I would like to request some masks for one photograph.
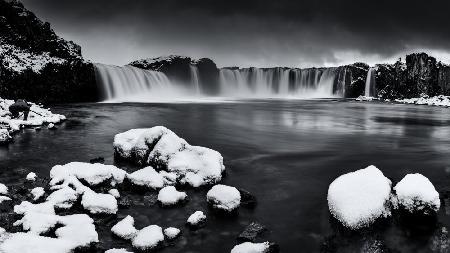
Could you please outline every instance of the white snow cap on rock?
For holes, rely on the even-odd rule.
[[[120,194],[118,190],[116,189],[110,189],[108,192],[108,193],[116,198],[120,198]]]
[[[30,172],[28,175],[27,173],[26,180],[31,181],[35,181],[37,177],[37,176],[34,172]]]
[[[173,227],[169,227],[169,228],[164,229],[164,233],[167,238],[169,239],[173,239],[175,238],[180,234],[181,230],[177,228]]]
[[[157,244],[159,244],[164,241],[164,235],[161,227],[160,227],[156,225],[150,225],[140,230],[132,240],[132,244],[136,249],[144,251],[147,250],[153,249],[159,245]]]
[[[396,193],[399,205],[403,207],[411,213],[418,212],[424,212],[432,211],[436,212],[440,209],[440,204],[439,193],[435,189],[435,188],[428,178],[420,174],[416,173],[417,174],[409,174],[404,177],[394,188]]]
[[[185,140],[179,137],[169,129],[161,126],[145,129],[133,129],[116,135],[114,139],[114,147],[116,155],[125,159],[132,160],[138,164],[153,165],[160,166],[156,169],[164,169],[170,172],[176,173],[181,182],[196,187],[210,183],[215,183],[221,180],[221,175],[225,168],[223,164],[223,157],[216,151],[202,147],[189,145]]]
[[[160,190],[158,196],[158,200],[162,205],[167,206],[174,205],[181,201],[185,200],[187,196],[188,195],[184,192],[177,191],[175,187],[173,186],[166,186]]]
[[[88,191],[85,191],[82,197],[81,203],[83,207],[91,213],[94,214],[98,213],[115,214],[118,210],[118,206],[117,201],[115,197],[109,194],[97,193],[91,190],[86,190]]]
[[[331,214],[345,226],[351,229],[357,229],[371,225],[377,218],[390,216],[390,210],[389,203],[391,192],[391,181],[383,175],[381,171],[374,166],[369,167],[349,173],[343,175],[334,180],[330,185],[328,191],[328,204]]]
[[[164,187],[164,179],[162,175],[160,174],[150,166],[144,168],[127,175],[127,177],[131,182],[131,183],[135,185],[148,187],[154,189],[158,189]]]
[[[264,253],[269,250],[269,242],[259,243],[245,242],[235,246],[231,251],[231,253]]]
[[[0,129],[0,143],[5,143],[9,142],[12,138],[8,130],[6,129]]]
[[[2,202],[11,200],[12,199],[6,196],[0,196],[0,203],[2,203]]]
[[[134,224],[134,218],[129,215],[123,219],[111,228],[112,233],[121,238],[128,240],[132,239],[135,236],[138,231],[135,227]]]
[[[134,252],[130,252],[123,248],[118,249],[114,248],[115,249],[110,249],[104,252],[107,253],[132,253]]]
[[[188,224],[194,226],[195,226],[205,221],[206,219],[206,215],[201,211],[197,211],[190,215],[187,221]]]
[[[0,184],[0,194],[4,195],[8,194],[8,187],[5,185],[1,183]]]
[[[207,202],[215,208],[229,212],[237,209],[240,205],[241,198],[240,193],[235,187],[228,186],[219,184],[214,186],[208,191],[207,196]]]
[[[30,193],[33,195],[33,200],[35,200],[35,201],[42,197],[45,193],[45,191],[43,187],[36,187],[32,189]]]

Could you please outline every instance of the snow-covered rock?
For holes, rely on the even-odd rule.
[[[164,241],[164,236],[162,228],[156,225],[150,225],[138,231],[136,235],[132,240],[132,246],[139,250],[145,251],[146,250],[150,250],[155,248],[161,243]]]
[[[65,209],[71,208],[74,202],[76,202],[78,198],[78,194],[76,191],[69,187],[64,187],[60,189],[53,192],[47,197],[47,201],[52,204],[56,207],[60,208]]]
[[[56,124],[51,123],[49,124],[48,124],[47,128],[51,130],[55,130],[58,128],[54,125]]]
[[[196,211],[192,215],[191,214],[187,220],[187,224],[193,228],[197,228],[203,226],[206,222],[207,217],[206,216],[202,211]]]
[[[4,195],[8,194],[8,187],[5,185],[1,183],[0,184],[0,194]]]
[[[345,226],[351,229],[357,229],[371,225],[377,219],[381,217],[386,217],[391,215],[390,209],[391,181],[383,175],[381,171],[374,166],[370,166],[366,168],[340,176],[331,183],[328,190],[328,204],[331,214]]]
[[[377,98],[372,97],[369,97],[363,96],[362,95],[355,99],[357,101],[372,101]]]
[[[221,180],[222,173],[225,169],[222,156],[216,151],[202,147],[189,145],[185,140],[179,137],[169,129],[161,126],[157,126],[149,129],[133,129],[116,135],[114,139],[114,147],[116,156],[133,161],[139,164],[152,165],[153,167],[175,173],[182,183],[188,184],[194,187],[210,183],[215,183]]]
[[[396,99],[395,102],[407,104],[411,104],[424,105],[436,106],[449,107],[450,105],[450,96],[439,95],[439,96],[430,97],[428,96],[423,96],[418,98],[400,99]]]
[[[107,253],[134,253],[126,250],[127,249],[122,248],[118,249],[114,248],[115,249],[110,249],[104,252]]]
[[[30,192],[32,194],[33,198],[34,201],[35,199],[35,201],[39,199],[43,196],[44,196],[45,192],[44,188],[42,187],[37,187],[33,188]]]
[[[97,193],[91,190],[88,190],[84,192],[84,193],[81,200],[81,205],[92,214],[102,213],[111,214],[115,214],[118,210],[118,206],[117,201],[115,197],[109,194]]]
[[[234,187],[219,184],[214,186],[208,191],[207,196],[207,202],[214,208],[225,211],[230,212],[237,209],[240,205],[241,198],[239,190]]]
[[[108,193],[116,198],[120,198],[120,194],[118,190],[116,189],[110,189],[108,192]]]
[[[37,176],[34,172],[30,172],[28,175],[27,173],[26,180],[31,181],[35,181],[37,177]]]
[[[12,139],[12,138],[8,130],[6,129],[0,129],[0,144],[2,144],[9,143]]]
[[[135,227],[134,224],[134,218],[128,215],[128,216],[123,219],[111,228],[112,233],[121,238],[128,240],[130,240],[135,237],[135,236],[138,231]]]
[[[142,186],[154,189],[158,189],[164,187],[164,177],[155,170],[150,166],[144,168],[127,175],[127,177],[130,181],[131,183],[135,185]]]
[[[418,213],[427,214],[434,213],[438,211],[440,207],[440,202],[439,193],[435,189],[435,188],[428,178],[420,174],[416,173],[417,174],[409,174],[404,177],[394,188],[397,198],[399,206],[411,213]]]
[[[163,206],[167,206],[174,205],[180,202],[185,200],[187,196],[188,195],[184,192],[177,191],[175,187],[173,186],[166,186],[160,190],[158,196],[158,200]]]
[[[268,252],[270,247],[270,243],[269,242],[259,243],[245,242],[235,246],[231,251],[231,253],[264,253]]]
[[[4,201],[8,201],[12,199],[6,196],[0,196],[0,204],[4,202]]]
[[[170,240],[172,240],[176,238],[180,234],[181,230],[177,228],[173,227],[169,227],[169,228],[164,229],[164,235]]]

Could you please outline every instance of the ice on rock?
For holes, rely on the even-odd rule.
[[[196,211],[192,215],[191,214],[187,220],[187,224],[193,227],[197,227],[202,225],[202,224],[206,222],[206,215],[201,211]]]
[[[72,162],[65,165],[57,165],[52,168],[50,172],[51,181],[49,185],[55,185],[62,182],[68,184],[72,182],[73,177],[77,179],[82,180],[87,183],[91,186],[94,186],[109,180],[111,181],[111,185],[121,184],[125,178],[126,172],[112,165],[107,165],[96,163],[96,164],[77,162]]]
[[[230,212],[238,208],[240,205],[241,198],[240,193],[235,187],[228,186],[219,184],[214,186],[208,191],[207,196],[207,202],[215,208],[221,210],[225,211]]]
[[[168,172],[176,173],[177,177],[184,183],[188,184],[195,187],[210,183],[215,183],[221,180],[221,175],[225,168],[223,164],[223,158],[217,151],[203,147],[189,145],[185,140],[179,137],[169,129],[161,126],[145,129],[133,129],[116,135],[114,139],[114,147],[116,156],[133,161],[139,164],[151,165],[158,169],[162,169]]]
[[[30,172],[28,175],[27,173],[26,180],[31,181],[35,181],[37,177],[37,176],[34,172]]]
[[[110,189],[108,192],[108,193],[116,198],[120,198],[120,194],[118,190],[116,189]]]
[[[411,213],[422,213],[427,214],[439,211],[440,206],[440,202],[439,193],[435,189],[435,188],[428,178],[420,174],[416,173],[417,174],[409,174],[404,177],[400,182],[398,182],[394,188],[397,198],[399,206],[403,207],[406,210]]]
[[[5,185],[1,183],[0,184],[0,194],[4,195],[8,194],[8,187]]]
[[[32,189],[30,193],[33,195],[33,200],[35,200],[35,201],[41,198],[45,193],[45,191],[43,187],[36,187]]]
[[[118,206],[117,201],[115,197],[109,194],[97,193],[89,189],[85,191],[82,197],[81,201],[81,205],[82,205],[84,209],[88,210],[90,213],[95,214],[99,213],[114,214],[118,211]]]
[[[391,194],[391,181],[383,175],[381,171],[374,166],[370,166],[366,168],[340,176],[331,183],[328,190],[328,204],[331,214],[345,226],[351,229],[357,229],[371,225],[377,218],[390,216],[390,211],[389,202]]]
[[[135,185],[147,187],[154,189],[158,189],[164,187],[164,177],[156,171],[150,166],[144,168],[127,175],[127,178]]]
[[[132,244],[136,249],[144,251],[153,249],[157,247],[158,245],[164,241],[164,235],[161,227],[160,227],[156,225],[151,225],[144,228],[137,232],[136,236],[132,239]]]
[[[128,216],[123,219],[111,228],[112,233],[119,237],[127,240],[131,240],[135,236],[138,231],[135,227],[134,224],[134,218],[128,215]]]
[[[169,228],[164,229],[164,235],[170,240],[175,239],[180,234],[181,230],[177,228],[173,227],[169,227]]]
[[[270,247],[270,243],[268,242],[260,243],[244,242],[244,243],[237,245],[231,250],[231,253],[267,253]]]
[[[174,186],[168,186],[163,188],[159,191],[158,198],[158,200],[162,205],[167,206],[174,205],[186,199],[187,195],[185,192],[178,192]]]

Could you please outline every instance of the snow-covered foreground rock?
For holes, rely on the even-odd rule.
[[[201,227],[205,225],[207,217],[206,216],[202,211],[197,211],[188,217],[187,221],[187,225],[194,229],[200,228]]]
[[[383,175],[381,171],[374,166],[370,166],[366,168],[340,176],[331,183],[328,190],[328,204],[331,214],[345,226],[351,229],[357,229],[371,225],[377,219],[381,217],[387,217],[391,215],[390,209],[391,181]]]
[[[432,183],[427,178],[420,174],[408,174],[392,189],[390,180],[384,176],[382,172],[374,166],[370,166],[364,169],[342,175],[333,181],[330,185],[328,191],[328,204],[330,213],[346,227],[352,229],[359,229],[371,225],[377,218],[390,216],[392,211],[396,211],[399,208],[403,209],[410,213],[420,215],[431,215],[436,214],[441,205],[439,195]]]
[[[132,129],[123,133],[117,134],[114,139],[114,147],[116,157],[132,161],[138,164],[145,165],[150,165],[157,169],[161,169],[171,173],[175,173],[179,182],[196,187],[207,184],[212,184],[220,181],[222,177],[222,173],[225,169],[223,162],[223,157],[217,151],[203,147],[190,145],[183,139],[179,137],[172,131],[162,126],[158,126],[146,129]]]
[[[419,213],[427,214],[434,213],[438,211],[440,207],[440,203],[439,194],[435,189],[433,185],[429,180],[429,179],[420,174],[407,174],[394,188],[396,194],[399,206],[411,213]]]
[[[248,242],[244,242],[244,243],[237,245],[231,250],[231,253],[268,253],[270,250],[270,244],[269,242],[257,243]]]
[[[59,123],[65,120],[67,118],[63,115],[57,114],[52,113],[49,109],[43,108],[43,106],[28,102],[31,104],[31,107],[28,118],[25,122],[22,115],[18,117],[20,118],[12,119],[9,110],[9,106],[13,105],[15,101],[0,98],[0,142],[1,140],[6,138],[6,131],[1,129],[6,129],[10,133],[18,131],[21,127],[28,126],[39,126],[50,123],[55,124]]]
[[[396,99],[395,102],[407,104],[427,105],[449,107],[450,105],[450,96],[438,95],[440,96],[428,97],[430,96],[425,96],[417,98],[403,99]]]
[[[214,186],[208,191],[207,196],[207,202],[214,208],[227,212],[231,212],[235,210],[240,206],[241,196],[239,191],[234,187],[219,184]]]
[[[183,192],[177,191],[175,187],[173,186],[167,186],[160,190],[158,196],[158,201],[164,206],[169,206],[174,205],[185,200],[187,198],[187,194]]]

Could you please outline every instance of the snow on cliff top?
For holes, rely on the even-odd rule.
[[[328,204],[331,214],[345,226],[352,229],[358,229],[372,224],[377,218],[390,216],[390,209],[387,203],[390,203],[391,189],[391,181],[383,175],[381,171],[374,166],[370,166],[366,168],[342,175],[333,181],[330,185],[328,191]]]

